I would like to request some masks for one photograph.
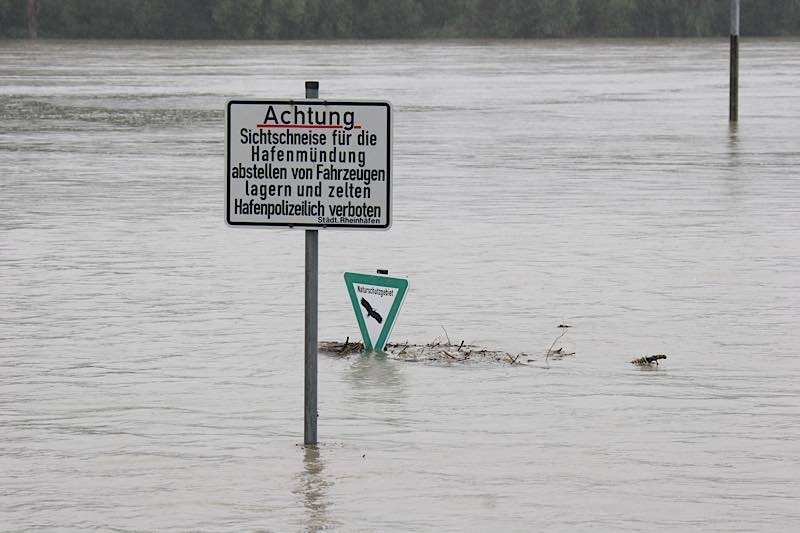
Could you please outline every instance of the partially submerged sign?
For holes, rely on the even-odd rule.
[[[226,222],[232,225],[259,226],[282,226],[310,228],[344,228],[387,229],[391,223],[391,138],[390,105],[386,102],[251,100],[232,100],[227,103],[226,130],[227,191]]]
[[[363,339],[365,350],[371,350],[382,351],[386,344],[408,289],[408,283],[406,279],[377,275],[373,275],[345,272],[344,277],[347,288]]]

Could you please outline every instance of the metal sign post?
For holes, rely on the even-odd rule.
[[[317,445],[317,424],[318,412],[317,408],[318,340],[318,229],[306,229],[305,234],[305,307],[304,378],[304,445]],[[319,99],[319,81],[305,81],[305,99]]]
[[[740,15],[740,0],[731,0],[731,4],[730,44],[730,76],[729,99],[729,122],[738,122],[738,88],[739,66],[739,37]]]

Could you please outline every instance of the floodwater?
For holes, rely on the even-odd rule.
[[[800,527],[800,330],[800,41],[744,39],[741,54],[740,123],[731,129],[727,120],[727,39],[690,41],[398,42],[309,43],[117,42],[0,41],[0,530],[387,531],[797,531]],[[322,98],[390,100],[394,115],[394,221],[390,231],[325,231],[320,234],[320,340],[341,340],[359,335],[341,275],[385,268],[411,283],[392,339],[419,343],[445,336],[532,356],[527,365],[406,363],[373,355],[319,359],[319,449],[303,449],[303,231],[227,227],[224,222],[224,104],[229,98],[301,98],[306,79],[320,80]],[[577,353],[558,362],[541,358],[564,324],[573,326],[558,344]],[[637,369],[628,360],[655,352],[669,355],[657,369]]]

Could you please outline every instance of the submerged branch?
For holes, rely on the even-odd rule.
[[[663,354],[657,354],[655,355],[645,356],[637,358],[631,361],[631,363],[640,366],[645,366],[658,365],[658,361],[667,358],[667,356]]]

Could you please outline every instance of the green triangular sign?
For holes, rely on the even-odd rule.
[[[366,350],[382,351],[385,346],[405,297],[409,285],[407,279],[395,278],[379,275],[374,275],[346,272],[344,278],[362,336]]]

